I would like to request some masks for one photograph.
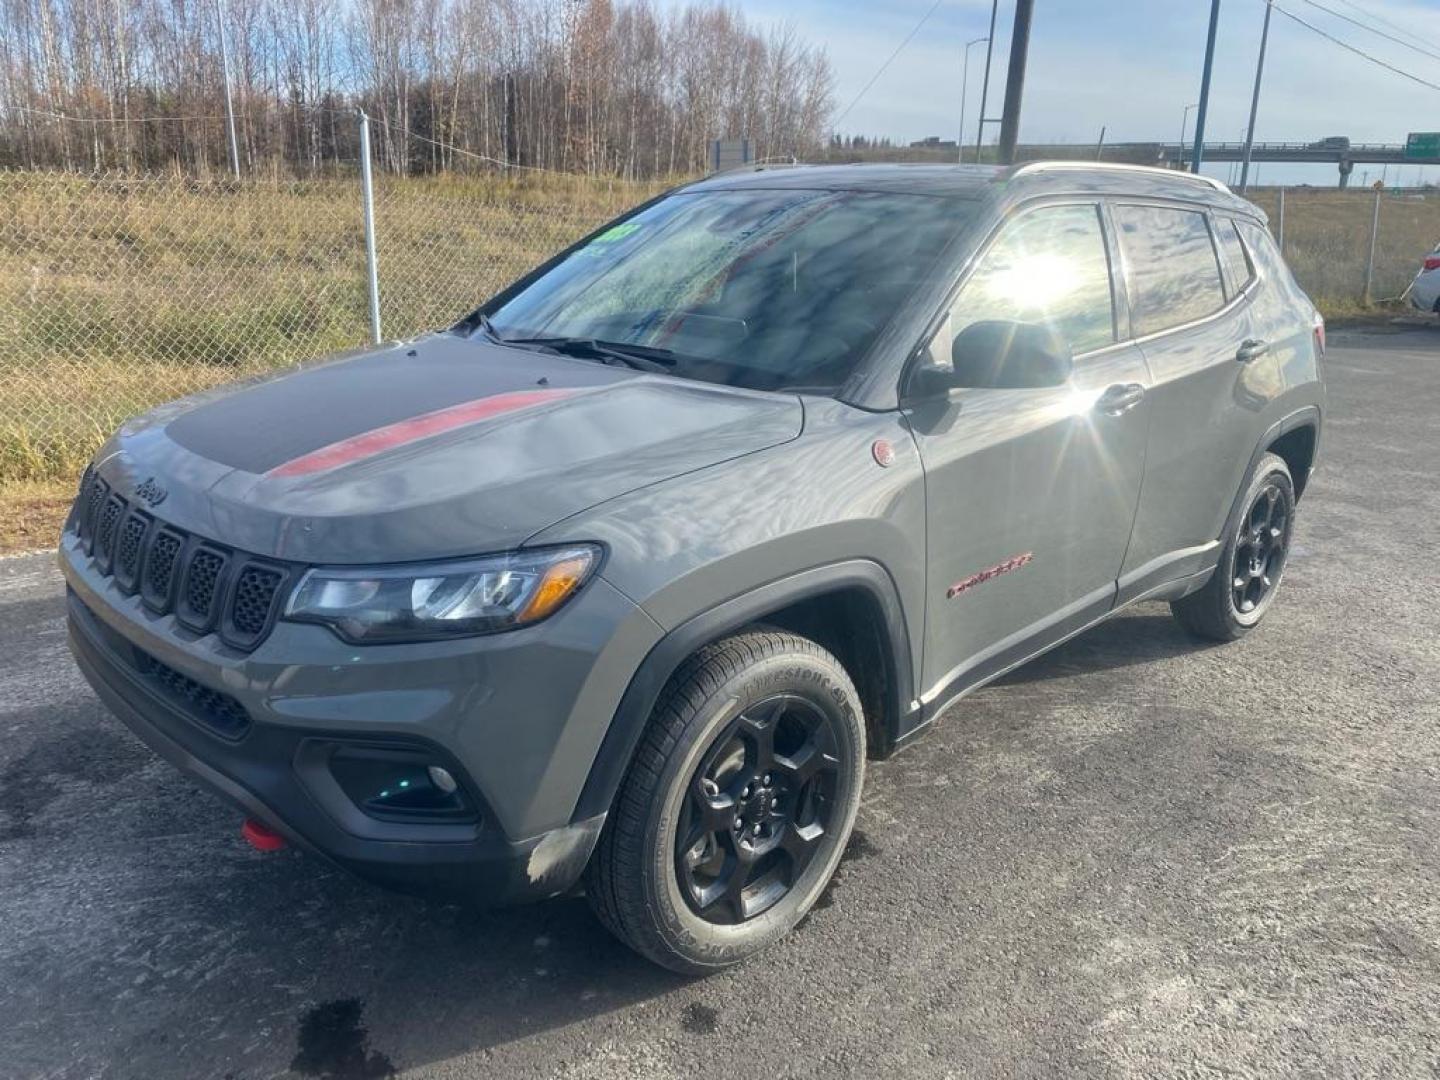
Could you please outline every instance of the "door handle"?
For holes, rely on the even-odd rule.
[[[1111,385],[1103,392],[1096,403],[1096,408],[1107,416],[1119,416],[1140,404],[1145,395],[1145,388],[1137,383]]]
[[[1241,363],[1247,363],[1256,359],[1265,354],[1269,351],[1269,343],[1259,339],[1246,339],[1239,347],[1236,354],[1236,360]]]

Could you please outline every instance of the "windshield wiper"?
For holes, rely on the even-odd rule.
[[[553,336],[525,338],[500,338],[501,343],[549,349],[562,354],[584,359],[593,359],[613,366],[621,365],[644,371],[664,373],[672,373],[677,357],[671,350],[650,346],[577,337]]]
[[[503,340],[488,316],[481,310],[476,310],[459,323],[457,328],[462,329],[468,334],[477,328],[493,341],[499,342]]]

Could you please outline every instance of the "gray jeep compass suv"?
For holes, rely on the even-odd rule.
[[[604,924],[647,957],[679,971],[706,972],[748,957],[795,926],[828,884],[856,818],[866,762],[912,741],[959,696],[1137,601],[1164,598],[1194,634],[1227,641],[1251,631],[1273,603],[1321,429],[1323,324],[1283,263],[1257,208],[1199,176],[1124,167],[1031,164],[1015,168],[900,166],[802,167],[722,175],[666,193],[573,245],[449,330],[170,404],[121,427],[88,469],[61,543],[73,653],[101,697],[152,748],[239,806],[257,847],[296,843],[378,883],[466,900],[509,902],[584,889]]]

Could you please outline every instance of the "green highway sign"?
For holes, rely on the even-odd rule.
[[[1440,132],[1421,132],[1408,134],[1404,155],[1408,158],[1440,158]]]

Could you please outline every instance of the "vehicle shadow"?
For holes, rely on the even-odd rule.
[[[994,685],[1019,685],[1154,662],[1203,650],[1213,645],[1191,636],[1181,628],[1164,605],[1148,604],[1110,619],[1002,677]]]
[[[0,958],[0,1025],[17,1075],[49,1074],[60,1059],[71,1063],[55,1075],[123,1074],[153,1078],[286,1075],[373,1080],[559,1030],[678,991],[668,1023],[677,1038],[686,1033],[689,980],[652,965],[610,937],[580,897],[494,911],[439,903],[383,891],[294,849],[262,856],[242,843],[239,813],[171,769],[113,720],[87,690],[76,687],[72,694],[6,714],[29,744],[0,767],[0,921],[30,928],[20,948]]]
[[[314,972],[309,991],[289,1009],[289,1023],[277,1025],[267,1065],[284,1064],[301,1076],[371,1078],[448,1061],[570,1026],[681,989],[692,981],[654,966],[620,944],[600,926],[582,897],[569,897],[521,907],[490,909],[442,904],[390,894],[318,864],[314,858],[294,855],[250,862],[254,875],[243,888],[251,903],[230,910],[226,927],[240,956],[252,950],[266,958],[263,966],[286,982],[304,984]],[[296,910],[320,913],[309,932],[275,932]],[[203,912],[214,903],[214,893],[206,889],[188,898]],[[239,1001],[252,1000],[260,987],[248,978],[237,988]],[[675,1003],[674,1031],[679,1035],[684,1023],[683,1002]],[[197,917],[216,919],[212,910]]]

